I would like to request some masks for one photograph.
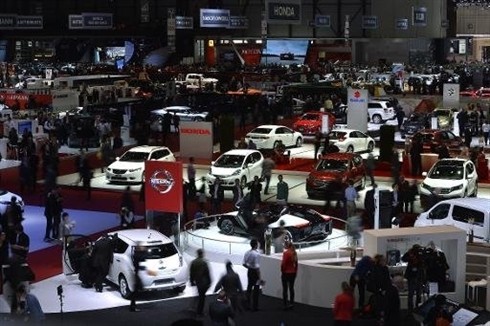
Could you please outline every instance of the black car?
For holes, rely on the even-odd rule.
[[[322,240],[328,237],[332,232],[332,217],[323,215],[312,209],[297,205],[293,205],[285,206],[277,204],[273,204],[248,214],[242,210],[221,215],[218,219],[218,226],[222,233],[229,235],[237,234],[247,236],[257,236],[257,230],[271,229],[273,238],[280,236],[281,232],[285,231],[287,236],[295,242]]]
[[[401,137],[404,138],[408,135],[411,136],[417,132],[429,126],[430,120],[430,115],[424,113],[414,112],[405,120],[400,129]]]

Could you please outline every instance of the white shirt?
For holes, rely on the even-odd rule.
[[[248,268],[253,269],[259,269],[260,267],[260,254],[258,250],[256,249],[251,249],[245,253],[244,258],[243,264],[245,264]]]

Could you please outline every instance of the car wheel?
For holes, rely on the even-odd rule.
[[[370,152],[372,152],[374,148],[374,144],[373,142],[369,142],[368,145],[367,150]]]
[[[292,233],[291,234],[290,230],[285,230],[284,238],[284,242],[285,242],[289,241],[294,242],[294,239]]]
[[[475,186],[473,193],[472,192],[471,197],[477,197],[478,193],[478,183],[476,183]]]
[[[129,299],[132,294],[132,292],[129,287],[129,284],[127,280],[124,275],[121,275],[119,278],[119,290],[122,297],[126,299]]]
[[[296,141],[296,147],[301,147],[303,142],[302,138],[300,137],[298,137]]]
[[[347,148],[346,152],[351,153],[355,152],[354,151],[354,149],[353,145],[349,145]]]
[[[374,114],[376,115],[373,115],[372,119],[373,123],[378,124],[380,124],[382,121],[382,119],[380,115],[378,114]]]
[[[228,235],[233,235],[234,233],[234,228],[235,228],[234,224],[230,219],[226,218],[227,219],[222,220],[220,226],[221,231],[225,234]]]
[[[246,176],[242,176],[240,180],[240,183],[242,187],[245,187],[247,184],[247,178]]]

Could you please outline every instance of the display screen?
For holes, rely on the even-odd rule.
[[[261,64],[268,64],[291,65],[299,65],[304,63],[309,43],[308,39],[277,39],[273,40],[267,40],[266,44],[263,50],[262,55]]]
[[[32,122],[30,121],[19,121],[18,124],[18,132],[21,134],[25,132],[25,131],[33,133],[32,132]]]

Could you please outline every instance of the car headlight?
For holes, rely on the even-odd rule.
[[[451,189],[450,187],[450,192],[458,190],[461,190],[463,188],[463,184],[460,184],[460,185],[452,187]]]
[[[111,170],[113,169],[108,167],[107,170],[109,172],[113,171]]]
[[[426,189],[430,191],[432,190],[432,187],[426,184],[427,183],[422,183],[422,188]]]
[[[133,169],[128,169],[129,172],[135,172],[143,169],[141,168],[135,168]]]
[[[241,170],[242,169],[238,169],[236,170],[230,175],[235,176],[236,176],[240,174]]]

